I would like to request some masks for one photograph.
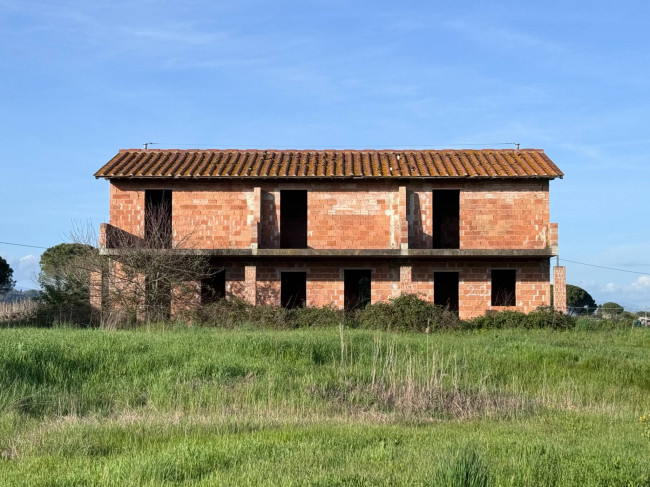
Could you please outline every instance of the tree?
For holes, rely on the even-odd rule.
[[[172,239],[171,212],[164,204],[159,204],[157,208],[147,209],[145,213],[145,230],[143,235],[135,235],[107,224],[102,244],[104,248],[98,249],[93,246],[97,239],[82,228],[73,230],[73,238],[77,243],[94,249],[75,258],[75,268],[83,270],[89,284],[90,300],[95,307],[95,311],[101,311],[102,326],[113,327],[135,324],[139,322],[164,321],[170,318],[172,312],[179,313],[190,309],[201,298],[201,282],[214,274],[215,269],[211,268],[209,256],[190,247],[191,235],[175,235]]]
[[[607,302],[598,307],[597,316],[607,319],[617,319],[623,315],[624,307],[614,302]]]
[[[566,294],[567,304],[570,314],[592,314],[597,308],[596,302],[588,292],[578,286],[567,284],[566,287]]]
[[[92,246],[78,243],[62,243],[49,248],[43,253],[40,259],[41,271],[39,275],[39,283],[43,291],[43,299],[52,304],[75,304],[88,303],[90,294],[89,289],[89,271],[80,262],[97,252]]]
[[[15,285],[15,281],[13,279],[13,270],[4,258],[0,257],[0,295],[3,295],[12,290]]]

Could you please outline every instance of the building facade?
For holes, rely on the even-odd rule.
[[[155,219],[165,228],[161,245],[170,251],[208,255],[215,274],[201,282],[201,295],[238,296],[256,304],[326,306],[350,309],[412,292],[431,302],[457,310],[462,319],[479,315],[489,310],[512,308],[527,312],[550,304],[550,259],[558,254],[558,226],[549,219],[549,181],[564,175],[542,150],[399,150],[329,151],[304,150],[122,150],[94,175],[110,182],[110,222],[101,226],[100,252],[119,261],[121,235],[146,240]],[[555,268],[556,308],[563,311],[562,292],[564,268]]]

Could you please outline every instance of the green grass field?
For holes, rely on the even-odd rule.
[[[0,485],[270,485],[356,486],[361,485],[519,485],[631,486],[650,485],[650,437],[639,417],[650,412],[650,330],[601,331],[501,330],[420,334],[330,329],[263,331],[183,328],[110,332],[101,330],[9,328],[0,330]]]

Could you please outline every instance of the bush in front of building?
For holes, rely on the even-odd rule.
[[[413,294],[406,294],[392,299],[388,302],[384,302],[368,305],[363,309],[356,312],[355,320],[360,328],[371,329],[378,329],[388,331],[410,331],[423,332],[427,330],[448,329],[462,329],[462,322],[453,311],[430,303]]]
[[[464,321],[463,324],[465,329],[492,329],[521,328],[530,329],[549,328],[561,330],[573,329],[576,324],[576,318],[554,310],[551,308],[540,308],[528,314],[518,311],[510,310],[506,310],[493,313],[489,313]]]
[[[283,308],[278,306],[262,305],[254,306],[239,298],[234,297],[227,299],[222,299],[198,309],[189,317],[192,322],[201,326],[224,328],[236,328],[245,327],[279,329],[291,329],[309,327],[316,327],[337,326],[343,322],[349,324],[343,311],[330,307],[317,308],[313,307],[298,307],[291,309]]]
[[[430,303],[413,294],[408,294],[394,298],[387,302],[380,302],[352,312],[346,312],[330,307],[317,308],[313,307],[300,307],[289,309],[276,306],[260,305],[254,306],[238,298],[223,299],[202,307],[194,312],[190,319],[196,325],[229,329],[245,327],[282,330],[311,327],[323,327],[344,325],[351,328],[372,329],[399,332],[420,332],[442,330],[463,330],[519,328],[530,329],[549,328],[563,330],[576,328],[577,319],[548,308],[541,308],[527,314],[519,311],[507,310],[492,313],[466,320],[460,320],[453,311]]]

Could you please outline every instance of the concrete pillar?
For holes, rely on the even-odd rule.
[[[408,249],[408,232],[407,209],[407,195],[406,186],[399,186],[399,199],[398,197],[399,205],[399,248],[403,250]]]
[[[401,265],[400,268],[400,294],[409,294],[413,293],[412,278],[412,266],[408,265]]]
[[[244,290],[245,300],[249,303],[253,305],[257,305],[257,276],[256,265],[246,265],[245,268],[245,285]]]
[[[94,326],[96,324],[103,326],[108,314],[110,304],[109,291],[109,273],[112,269],[112,263],[109,257],[100,257],[105,260],[105,266],[103,265],[98,269],[90,272],[89,281],[90,304],[93,316],[91,318]]]
[[[255,185],[253,192],[253,216],[251,224],[250,222],[251,244],[251,249],[255,250],[258,249],[260,240],[261,216],[261,187]]]
[[[563,313],[567,313],[566,292],[566,267],[562,266],[555,266],[553,269],[553,277],[554,281],[553,288],[553,293],[554,309]]]

